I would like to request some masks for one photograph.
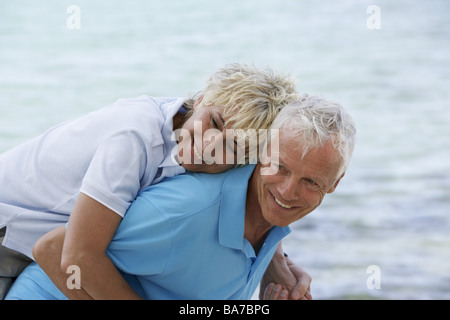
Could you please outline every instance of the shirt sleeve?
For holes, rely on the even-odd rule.
[[[172,238],[173,231],[170,223],[164,215],[153,203],[142,196],[138,196],[136,200],[131,205],[126,215],[120,224],[107,250],[108,255],[116,267],[125,273],[142,276],[149,276],[159,274],[163,272],[165,268],[171,252]]]
[[[126,211],[138,193],[140,188],[140,183],[145,171],[148,161],[152,161],[155,159],[147,159],[146,147],[141,137],[135,131],[130,130],[119,132],[109,137],[102,142],[96,152],[90,164],[82,183],[80,191],[99,202],[118,214],[123,217]]]

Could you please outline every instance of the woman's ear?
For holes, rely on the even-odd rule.
[[[203,99],[203,95],[201,95],[195,102],[193,106],[193,110],[194,109],[199,105],[200,105]]]

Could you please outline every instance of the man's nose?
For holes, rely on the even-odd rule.
[[[286,177],[286,179],[281,183],[280,184],[278,190],[280,194],[283,198],[284,200],[289,201],[298,200],[299,184],[295,178],[291,176],[292,177]]]

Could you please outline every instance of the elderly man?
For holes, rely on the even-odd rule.
[[[279,133],[279,147],[271,150],[270,161],[233,169],[218,175],[190,173],[167,179],[142,191],[129,209],[118,229],[108,249],[108,255],[134,290],[146,299],[250,299],[260,281],[279,243],[290,231],[288,225],[302,218],[319,206],[326,194],[334,191],[344,174],[350,160],[354,145],[355,128],[352,119],[340,105],[320,98],[304,96],[300,101],[284,107],[273,123],[272,129]],[[65,299],[64,295],[51,282],[37,264],[33,264],[20,275],[6,299]],[[47,270],[45,260],[61,250],[59,236],[57,232],[42,239],[35,249],[36,260],[52,275],[51,266]],[[70,261],[63,261],[61,268],[72,270],[77,275],[76,265],[71,269]],[[82,270],[77,279],[82,281]]]

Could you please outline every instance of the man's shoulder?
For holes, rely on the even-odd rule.
[[[210,174],[186,172],[187,173],[166,178],[160,182],[144,189],[140,192],[139,196],[152,201],[153,202],[158,202],[162,200],[167,199],[174,202],[177,201],[180,203],[213,199],[217,198],[221,192],[223,184],[230,172],[226,172],[219,174]]]
[[[194,210],[222,200],[223,190],[230,189],[223,186],[245,186],[245,190],[248,183],[249,176],[253,170],[253,165],[229,170],[225,172],[217,174],[195,173],[190,172],[172,177],[167,178],[160,182],[144,189],[140,192],[139,197],[150,202],[159,207],[175,207],[182,208],[186,211],[189,209]]]

